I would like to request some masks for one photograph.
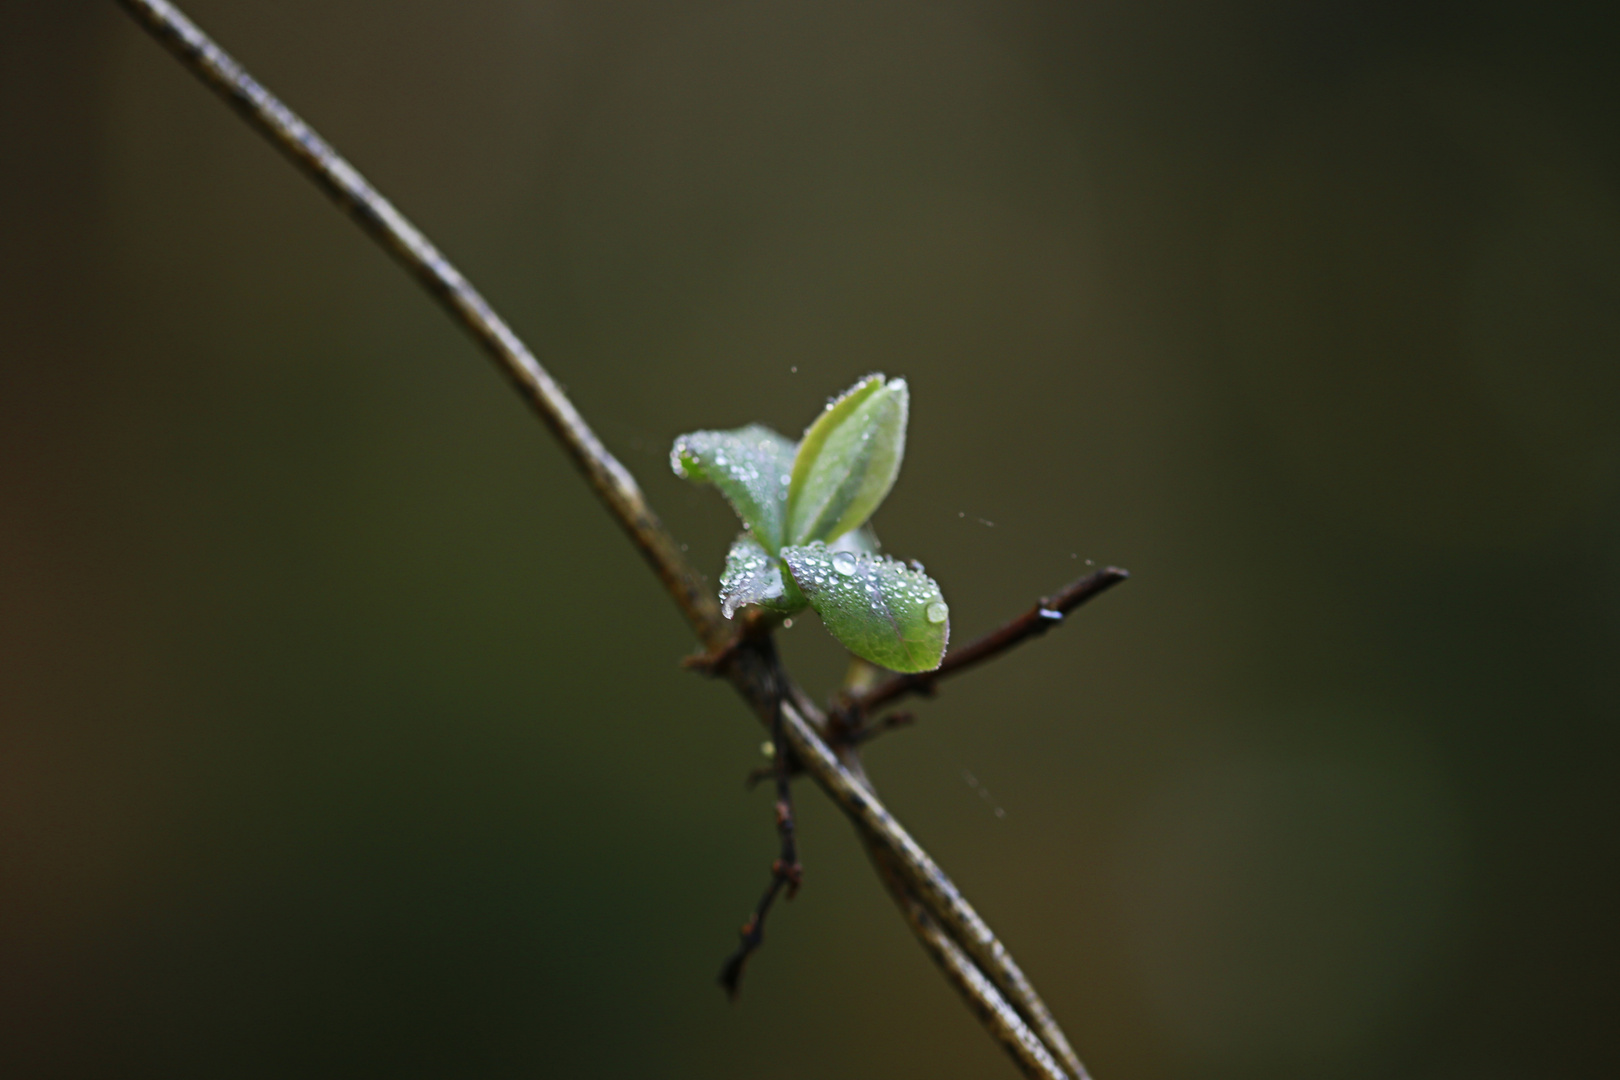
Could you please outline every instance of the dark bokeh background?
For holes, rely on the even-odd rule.
[[[734,525],[719,500],[668,475],[666,446],[680,431],[763,420],[795,434],[829,395],[870,369],[911,378],[914,420],[903,478],[876,522],[890,550],[929,564],[963,641],[1098,561],[1136,573],[1060,633],[955,686],[869,759],[880,788],[1014,947],[1100,1078],[1614,1076],[1616,643],[1620,638],[1620,33],[1601,4],[617,3],[540,0],[193,0],[191,12],[434,235],[526,335],[711,574]],[[727,690],[676,668],[691,640],[639,561],[504,382],[392,264],[110,2],[9,0],[0,43],[0,478],[0,1073],[8,1077],[975,1077],[1013,1074],[914,945],[835,812],[804,792],[805,891],[779,916],[734,1008],[712,983],[774,848],[767,796],[741,791],[762,736]],[[838,673],[837,653],[812,620],[784,643],[818,693]]]

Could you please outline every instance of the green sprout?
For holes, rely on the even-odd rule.
[[[731,547],[721,579],[720,598],[727,619],[749,604],[786,617],[808,607],[817,611],[828,631],[854,655],[897,672],[923,672],[939,667],[949,637],[949,611],[938,586],[917,563],[907,565],[881,554],[868,522],[894,484],[903,456],[910,397],[906,381],[873,373],[827,405],[797,444],[757,423],[731,431],[701,431],[678,437],[671,451],[671,466],[679,477],[716,486],[741,519],[744,530]]]

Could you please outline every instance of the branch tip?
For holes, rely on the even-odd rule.
[[[882,706],[907,695],[931,697],[936,693],[939,681],[997,657],[1032,637],[1036,637],[1065,622],[1068,614],[1094,597],[1129,578],[1129,573],[1121,568],[1110,566],[1095,571],[1071,583],[1053,596],[1042,598],[1032,608],[993,631],[958,649],[948,652],[939,667],[930,672],[892,675],[861,693],[850,696],[842,703],[843,723],[851,730],[862,730],[864,718]]]

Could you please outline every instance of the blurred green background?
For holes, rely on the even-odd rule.
[[[828,396],[871,369],[911,379],[914,417],[902,480],[875,523],[891,551],[928,563],[963,642],[1098,562],[1136,574],[1054,635],[955,685],[868,758],[879,789],[1005,936],[1100,1079],[1612,1076],[1620,546],[1620,31],[1602,4],[626,3],[549,0],[192,0],[188,10],[434,236],[526,336],[711,575],[735,525],[721,501],[670,476],[666,448],[678,432],[762,420],[795,435]],[[811,787],[801,793],[805,891],[778,915],[735,1007],[713,983],[775,849],[767,795],[742,791],[762,735],[728,689],[677,668],[692,640],[647,571],[507,385],[397,268],[111,2],[7,0],[0,49],[0,329],[0,1073],[8,1077],[969,1077],[1014,1075],[913,942],[839,818]],[[837,651],[810,619],[783,646],[819,694],[840,671]]]

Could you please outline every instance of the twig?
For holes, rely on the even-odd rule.
[[[997,983],[988,978],[984,968],[964,949],[962,939],[945,927],[910,883],[915,877],[909,872],[904,859],[876,843],[873,834],[862,830],[857,822],[857,833],[880,878],[924,949],[988,1032],[997,1039],[1026,1076],[1046,1080],[1060,1076],[1072,1080],[1091,1080],[1086,1070],[1048,1014],[1046,1030],[1031,1020],[1027,1008],[1018,1007]],[[836,751],[843,770],[858,783],[872,789],[855,742],[843,742]],[[1035,998],[1036,1010],[1044,1010],[1045,1005]],[[1063,1063],[1054,1060],[1054,1045]]]
[[[802,882],[802,867],[798,861],[789,758],[784,741],[781,703],[785,696],[785,675],[769,641],[760,643],[761,652],[768,652],[775,676],[773,694],[777,702],[771,727],[777,796],[774,809],[780,841],[780,854],[771,867],[771,882],[753,913],[741,929],[738,950],[724,963],[720,976],[721,984],[733,1000],[737,997],[747,959],[762,945],[765,920],[778,895],[785,889],[789,900],[793,899]]]
[[[1011,955],[945,873],[886,809],[866,778],[852,744],[842,746],[843,759],[819,734],[828,722],[790,679],[784,687],[756,647],[739,650],[726,670],[734,685],[763,717],[770,716],[776,755],[788,752],[851,821],[914,933],[984,1026],[1029,1076],[1089,1080],[1089,1075],[1050,1012]],[[1054,1056],[1064,1067],[1050,1066]],[[785,700],[773,696],[785,689]],[[918,920],[918,910],[929,916]]]
[[[594,490],[663,583],[707,649],[718,652],[730,643],[731,634],[714,598],[646,502],[627,470],[611,455],[532,354],[455,267],[342,157],[166,0],[119,0],[146,28],[328,193],[363,229],[401,262],[486,349],[562,444]],[[1032,1029],[1073,1076],[1085,1076],[1055,1021],[1004,948],[941,870],[878,801],[872,789],[843,767],[820,734],[826,722],[795,686],[782,687],[759,662],[758,649],[742,648],[725,666],[726,676],[768,724],[780,716],[783,742],[795,753],[817,783],[849,817],[870,847],[892,859],[895,877],[921,903],[949,937],[930,936],[911,924],[931,953],[946,939],[959,946],[986,978],[958,981],[977,1013],[1003,1016],[1005,1023],[986,1027],[1022,1061]],[[992,984],[1007,1000],[991,995]],[[1008,1002],[1018,1015],[1007,1016]]]
[[[773,736],[776,754],[782,754],[785,744],[805,770],[852,821],[867,846],[889,857],[910,894],[928,909],[1074,1077],[1086,1080],[1088,1074],[1053,1016],[1010,953],[942,869],[886,809],[859,768],[852,744],[845,742],[840,748],[849,760],[848,765],[822,736],[828,721],[793,682],[774,667],[774,650],[768,661],[757,644],[737,651],[725,670],[733,684],[753,705],[759,717],[774,727],[778,715],[782,722],[781,737]],[[993,1003],[982,1001],[972,1007],[977,1015]],[[1017,1054],[993,1027],[990,1032]],[[786,701],[775,696],[785,690]],[[926,949],[929,941],[919,936]]]
[[[1004,1047],[1025,1076],[1045,1080],[1075,1076],[1082,1080],[1089,1080],[1083,1069],[1067,1074],[1054,1058],[1051,1051],[1035,1034],[955,940],[942,928],[929,911],[905,885],[891,857],[867,844],[867,850],[880,876],[915,934],[946,979],[963,997],[969,1008]]]
[[[932,695],[938,682],[998,656],[1026,640],[1040,635],[1063,622],[1064,617],[1075,608],[1129,577],[1128,571],[1115,567],[1106,567],[1077,580],[1049,598],[1042,598],[1028,611],[963,647],[948,653],[939,667],[930,672],[892,675],[863,693],[853,696],[845,705],[846,712],[857,720],[882,706],[908,694]]]
[[[1054,1075],[1089,1080],[1089,1076],[1057,1023],[1012,956],[946,874],[883,805],[860,768],[852,746],[842,747],[850,762],[847,766],[820,733],[828,722],[797,685],[776,671],[756,643],[737,651],[725,671],[730,680],[772,730],[776,755],[788,752],[851,821],[872,857],[888,870],[884,880],[925,950],[938,959],[942,936],[952,947],[950,963],[941,967],[992,1036],[1023,1066],[1029,1060],[1028,1045],[1042,1045],[1068,1069]],[[912,919],[909,905],[917,903],[932,916],[927,925]],[[972,965],[977,975],[959,979],[951,973],[965,963]]]
[[[1074,1077],[1086,1078],[1086,1072],[1058,1024],[1012,956],[946,874],[886,809],[873,790],[838,761],[833,751],[792,703],[782,704],[785,737],[820,787],[827,791],[856,826],[864,841],[892,858],[907,887],[982,970]]]

